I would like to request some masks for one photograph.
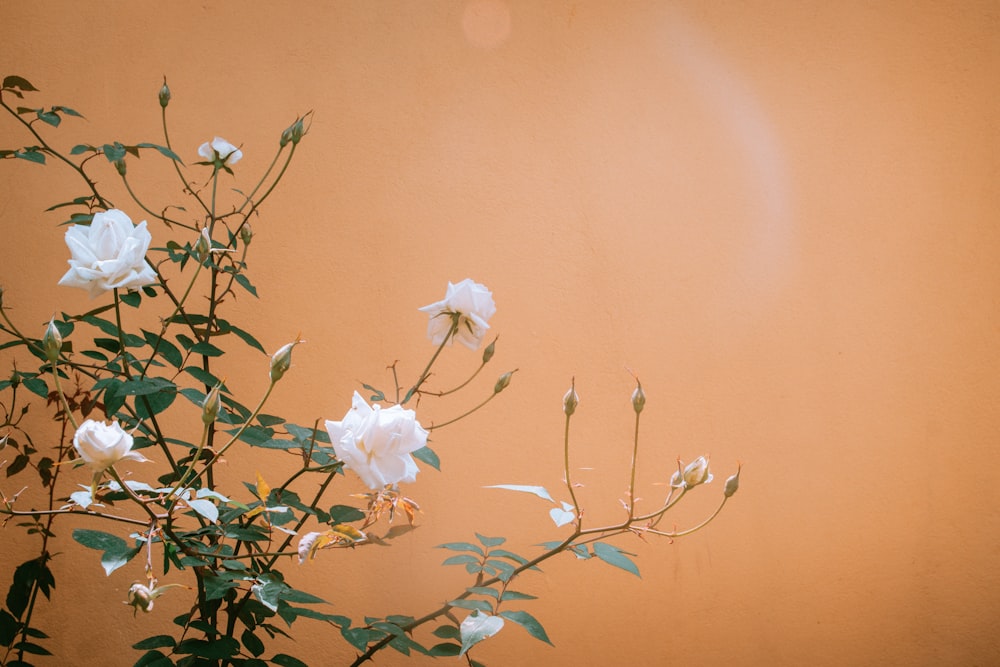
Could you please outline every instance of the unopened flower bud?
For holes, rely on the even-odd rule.
[[[52,318],[42,340],[44,353],[48,361],[55,363],[58,360],[62,347],[63,340],[61,335],[54,323],[54,318]]]
[[[579,397],[575,390],[575,383],[571,385],[570,390],[564,395],[563,404],[564,411],[567,416],[571,416],[574,412],[579,403]]]
[[[643,410],[646,400],[644,392],[640,384],[637,383],[637,386],[632,395],[631,400],[634,409],[637,414]]]
[[[168,105],[171,98],[171,93],[164,77],[164,82],[158,94],[160,106],[165,109]]]
[[[270,378],[273,383],[281,379],[285,373],[289,370],[291,363],[291,354],[294,346],[304,341],[298,340],[285,345],[281,348],[272,356],[270,366]]]
[[[124,177],[127,171],[127,167],[124,159],[114,161],[114,165],[117,171],[120,175]]]
[[[741,470],[741,467],[739,467],[737,473],[729,477],[726,482],[724,490],[724,496],[728,498],[735,494],[739,487],[739,478]]]
[[[209,392],[202,403],[202,421],[207,426],[212,424],[216,420],[221,404],[221,389],[222,383],[218,383]]]
[[[251,241],[253,236],[253,232],[251,227],[249,223],[245,223],[240,229],[239,234],[241,240],[245,245],[249,245]]]
[[[484,364],[489,362],[492,358],[494,356],[496,339],[495,339],[483,350],[482,361]]]
[[[495,385],[494,390],[495,394],[499,393],[503,390],[509,386],[512,376],[515,371],[511,371],[505,373],[500,376]]]
[[[196,259],[201,262],[209,257],[212,246],[211,239],[209,235],[209,231],[207,227],[203,228],[193,251]]]

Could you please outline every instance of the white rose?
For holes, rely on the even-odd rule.
[[[456,338],[469,348],[474,350],[478,348],[489,326],[487,322],[497,310],[491,293],[485,286],[466,278],[455,285],[449,282],[445,298],[440,301],[418,309],[429,314],[428,336],[436,346],[444,342],[452,328],[454,315],[458,317],[458,325],[453,338],[449,340],[449,344]]]
[[[211,142],[207,142],[201,145],[198,150],[198,154],[209,162],[214,162],[217,158],[223,165],[230,166],[235,165],[243,156],[242,151],[232,144],[220,137],[215,137]]]
[[[383,410],[379,405],[369,406],[359,394],[354,392],[352,407],[341,421],[325,421],[337,457],[344,462],[346,468],[354,471],[370,489],[380,489],[388,485],[402,482],[413,483],[419,470],[410,453],[426,446],[428,432],[416,420],[414,411],[397,405]]]
[[[87,289],[92,298],[113,288],[134,290],[157,281],[157,275],[144,258],[152,239],[144,221],[135,226],[125,213],[115,208],[107,211],[95,213],[91,225],[73,225],[66,231],[65,240],[71,252],[70,268],[58,284]]]
[[[95,476],[99,475],[120,460],[127,459],[143,462],[148,460],[141,453],[132,451],[133,441],[132,436],[123,430],[117,421],[109,424],[92,420],[87,420],[79,426],[74,436],[73,443],[78,455],[95,471]]]

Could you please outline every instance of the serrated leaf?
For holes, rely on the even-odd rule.
[[[169,148],[151,143],[146,142],[137,144],[137,148],[153,148],[169,159],[176,161],[183,164],[183,161],[172,151]]]
[[[457,551],[468,551],[476,553],[481,556],[485,556],[485,552],[477,545],[466,542],[452,542],[438,545],[434,548],[439,548]]]
[[[638,577],[640,576],[639,570],[635,563],[625,555],[621,550],[614,546],[606,543],[597,542],[593,544],[593,551],[595,556],[607,563],[631,573]]]
[[[521,485],[502,484],[500,485],[490,485],[483,488],[493,488],[509,490],[528,493],[535,495],[551,502],[555,502],[547,490],[543,487],[539,486]]]
[[[73,539],[84,546],[93,549],[102,551],[101,565],[105,570],[107,576],[115,570],[124,565],[138,553],[139,549],[130,547],[126,542],[117,536],[99,531],[86,529],[75,529],[72,535]]]

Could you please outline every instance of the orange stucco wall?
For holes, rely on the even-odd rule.
[[[272,350],[301,332],[306,341],[270,409],[301,423],[342,416],[359,381],[388,383],[387,363],[416,374],[430,351],[418,307],[442,297],[446,281],[471,277],[490,286],[498,303],[496,372],[519,367],[512,388],[477,417],[434,434],[445,472],[424,471],[409,490],[425,509],[418,529],[389,548],[327,553],[291,576],[312,578],[338,614],[422,613],[468,583],[432,546],[482,533],[507,536],[518,550],[558,536],[540,500],[481,488],[506,482],[561,487],[561,397],[574,375],[581,398],[573,450],[588,516],[614,518],[629,480],[631,368],[648,391],[638,488],[650,500],[660,494],[676,458],[708,453],[722,478],[744,461],[743,488],[710,529],[676,542],[626,540],[642,571],[642,580],[594,562],[560,559],[518,586],[543,598],[526,607],[547,626],[554,650],[511,627],[476,652],[488,665],[988,665],[1000,662],[995,626],[1000,607],[998,484],[1000,108],[1000,10],[995,2],[470,2],[0,3],[0,73],[24,75],[42,90],[39,103],[68,105],[87,115],[50,134],[65,144],[160,140],[156,93],[165,74],[172,89],[173,142],[189,152],[216,133],[245,147],[233,186],[246,185],[267,166],[279,132],[305,110],[316,119],[285,184],[265,207],[250,260],[262,298],[234,309]],[[54,287],[67,259],[58,218],[42,209],[78,194],[56,166],[0,162],[1,279],[12,316],[39,329],[54,311],[87,307],[84,292]],[[150,616],[135,618],[120,602],[141,564],[103,577],[94,554],[68,544],[54,565],[60,583],[41,627],[59,630],[50,648],[80,665],[126,665],[136,658],[121,648],[166,626],[184,606],[165,597]],[[320,664],[341,664],[348,653],[323,625],[301,622],[293,652]],[[172,184],[160,161],[144,158],[129,170],[153,202]],[[10,525],[2,532],[0,563],[18,563],[32,545]],[[242,362],[222,371],[254,397],[267,372]],[[228,463],[241,476],[272,464],[266,452],[244,450]],[[443,421],[477,400],[473,395],[426,407],[425,419]],[[676,518],[683,529],[722,491],[718,481]],[[441,371],[459,374],[477,355],[455,348]],[[10,122],[0,122],[0,148],[25,143]],[[349,479],[332,495],[344,503],[360,486]]]

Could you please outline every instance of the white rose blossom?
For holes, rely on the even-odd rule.
[[[482,339],[489,328],[488,321],[497,310],[491,292],[485,286],[470,279],[465,279],[456,284],[449,283],[444,299],[418,309],[429,314],[428,336],[435,345],[440,345],[445,341],[452,329],[454,315],[458,317],[458,325],[453,338],[448,340],[449,344],[456,339],[469,348],[475,350],[480,346]]]
[[[337,457],[344,462],[346,468],[354,471],[370,489],[375,490],[402,482],[413,483],[419,470],[410,453],[426,446],[428,433],[416,420],[414,411],[397,405],[384,409],[377,405],[371,406],[355,391],[352,407],[341,421],[325,421],[326,427]]]
[[[74,447],[84,462],[93,469],[96,478],[118,461],[126,459],[142,462],[149,461],[141,453],[132,451],[133,437],[123,429],[117,421],[110,424],[87,419],[78,427],[73,440]]]
[[[199,156],[204,157],[206,161],[214,163],[217,159],[220,161],[222,166],[230,166],[234,165],[242,158],[243,154],[241,150],[221,137],[216,136],[211,142],[207,142],[201,145],[198,150]]]
[[[111,289],[124,289],[135,290],[158,281],[156,273],[144,258],[151,242],[151,236],[144,221],[135,226],[125,213],[115,208],[107,211],[95,213],[90,225],[73,225],[66,231],[65,241],[71,252],[70,268],[59,281],[59,285],[88,289],[91,299]]]

